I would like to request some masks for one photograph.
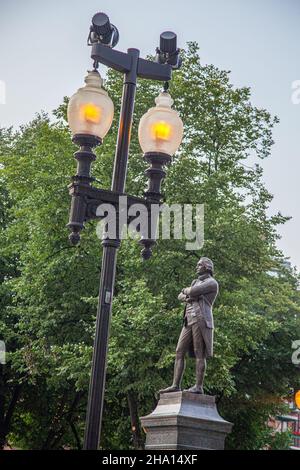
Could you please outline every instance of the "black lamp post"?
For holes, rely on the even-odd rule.
[[[171,79],[172,69],[180,67],[179,51],[176,45],[176,35],[170,32],[162,33],[160,47],[157,51],[156,62],[139,58],[139,49],[130,49],[125,53],[111,49],[117,44],[119,36],[117,28],[110,24],[108,17],[103,13],[97,13],[92,20],[88,42],[92,47],[91,57],[94,61],[94,69],[86,79],[87,87],[79,90],[70,100],[68,112],[69,123],[73,134],[73,142],[81,147],[74,155],[78,163],[77,171],[69,187],[72,200],[68,226],[71,232],[69,239],[73,245],[80,241],[80,233],[86,221],[97,218],[97,207],[102,203],[111,203],[118,213],[119,208],[119,196],[124,195],[129,147],[136,88],[137,77],[158,80],[166,83]],[[97,449],[100,437],[105,383],[108,340],[112,301],[115,279],[116,257],[120,242],[122,227],[118,226],[118,232],[115,238],[106,237],[102,240],[103,254],[92,368],[89,391],[84,444],[84,449]],[[112,120],[113,106],[107,94],[101,87],[101,79],[97,69],[99,62],[124,74],[123,92],[111,191],[92,187],[91,166],[96,157],[91,149],[102,143],[103,137],[109,129]],[[161,150],[146,152],[144,157],[152,166],[145,172],[149,178],[149,185],[144,198],[140,198],[126,194],[128,207],[135,203],[145,204],[150,211],[152,203],[158,204],[161,199],[160,186],[165,174],[163,167],[172,159],[169,154]],[[154,136],[163,144],[169,140],[171,126],[160,120]],[[156,243],[148,230],[148,236],[143,236],[140,242],[143,246],[142,255],[145,260],[151,256],[151,247]],[[181,141],[180,128],[175,139]]]

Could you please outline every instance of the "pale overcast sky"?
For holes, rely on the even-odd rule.
[[[252,101],[255,106],[267,108],[271,113],[278,115],[281,121],[274,133],[275,143],[271,158],[263,163],[266,185],[274,196],[270,211],[293,216],[293,220],[280,229],[282,239],[279,244],[292,263],[300,268],[299,233],[300,229],[299,190],[300,156],[300,105],[292,102],[292,83],[300,79],[300,0],[150,0],[103,1],[89,0],[0,0],[0,81],[6,85],[6,104],[0,104],[0,126],[17,126],[32,119],[35,113],[42,109],[49,112],[59,105],[64,95],[71,95],[81,84],[86,70],[90,68],[90,51],[86,44],[91,17],[98,11],[105,11],[120,31],[120,41],[117,48],[123,50],[133,46],[139,48],[143,56],[154,51],[158,43],[160,32],[171,29],[178,34],[178,46],[184,46],[187,41],[194,40],[199,43],[202,63],[212,63],[220,68],[232,71],[231,80],[237,86],[250,86],[252,90]]]

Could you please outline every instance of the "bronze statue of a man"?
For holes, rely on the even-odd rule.
[[[189,355],[196,358],[196,384],[186,391],[194,393],[203,394],[203,384],[206,367],[206,358],[213,357],[213,323],[212,306],[218,294],[218,284],[213,275],[213,263],[209,258],[201,257],[197,264],[196,271],[199,277],[193,281],[190,287],[184,288],[177,298],[185,304],[183,319],[183,327],[178,342],[176,350],[176,358],[175,362],[173,384],[169,387],[160,391],[160,393],[175,392],[181,390],[180,386],[185,366],[185,356],[189,351]]]

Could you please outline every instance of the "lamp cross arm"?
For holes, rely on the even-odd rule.
[[[132,59],[130,55],[126,53],[116,50],[110,48],[101,44],[102,43],[97,43],[92,45],[91,57],[93,60],[101,63],[120,72],[124,73],[128,73],[131,69],[132,63]]]
[[[99,62],[113,69],[126,74],[130,72],[135,65],[134,59],[131,54],[112,49],[100,43],[97,43],[92,45],[91,57],[94,61]],[[161,81],[168,81],[171,79],[172,71],[171,65],[167,64],[162,64],[149,60],[139,58],[138,60],[136,73],[140,78],[151,79]]]
[[[83,223],[93,219],[102,218],[102,216],[97,215],[97,209],[102,204],[111,204],[118,211],[123,208],[128,210],[134,205],[143,205],[149,211],[151,211],[151,202],[145,198],[130,195],[109,190],[92,187],[80,182],[74,182],[69,185],[69,192],[72,197],[78,199],[84,207],[82,211],[80,211]],[[129,223],[132,217],[128,216]]]
[[[155,80],[160,81],[167,81],[171,80],[172,72],[172,67],[168,64],[161,64],[152,61],[139,58],[138,64],[137,75],[142,78]]]

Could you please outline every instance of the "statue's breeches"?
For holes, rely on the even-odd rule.
[[[188,352],[191,357],[203,358],[207,358],[212,357],[213,353],[213,329],[207,327],[206,323],[204,318],[198,318],[196,323],[192,325],[188,325],[183,327],[177,344],[176,353],[177,357],[184,357]]]

